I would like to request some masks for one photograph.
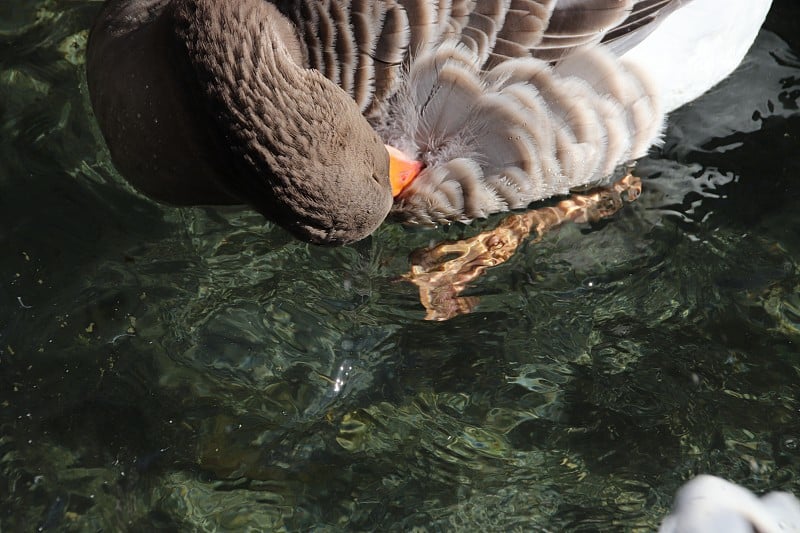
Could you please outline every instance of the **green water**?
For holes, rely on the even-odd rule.
[[[639,164],[645,194],[611,220],[592,226],[570,225],[548,235],[471,285],[467,293],[481,299],[474,313],[443,322],[426,322],[415,286],[400,280],[412,251],[429,243],[471,235],[498,224],[500,217],[471,226],[418,231],[387,224],[371,238],[350,247],[331,249],[304,245],[248,210],[173,209],[139,197],[115,174],[88,108],[80,49],[99,2],[8,0],[0,9],[0,531],[112,531],[377,530],[573,530],[654,529],[669,509],[675,489],[698,472],[721,475],[755,491],[800,489],[800,61],[800,10],[792,0],[778,1],[755,47],[735,75],[707,96],[674,115],[664,147]]]

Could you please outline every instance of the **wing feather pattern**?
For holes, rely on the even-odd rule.
[[[398,199],[393,212],[399,217],[417,223],[435,223],[484,217],[499,210],[522,208],[534,201],[567,192],[574,187],[603,182],[620,165],[642,156],[659,137],[664,120],[656,92],[645,75],[618,57],[647,34],[669,13],[690,0],[283,0],[276,4],[292,20],[305,47],[303,55],[307,67],[320,70],[354,98],[384,141],[420,158],[427,167]]]

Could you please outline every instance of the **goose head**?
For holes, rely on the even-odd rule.
[[[240,198],[302,240],[325,245],[340,245],[360,240],[371,234],[385,219],[393,203],[392,186],[390,178],[390,157],[383,143],[354,106],[348,105],[347,95],[326,80],[321,80],[320,89],[315,91],[316,99],[306,92],[298,93],[295,107],[290,114],[266,114],[269,125],[259,120],[253,120],[253,130],[227,134],[236,166],[227,178]],[[295,125],[290,122],[297,119],[307,124],[307,132],[289,133]],[[329,106],[336,103],[339,108],[335,120],[330,120]],[[244,132],[245,139],[236,138]]]
[[[207,113],[231,154],[231,172],[226,175],[223,187],[300,238],[318,244],[344,244],[361,239],[372,233],[385,219],[393,203],[393,190],[397,193],[416,167],[413,160],[404,160],[397,151],[392,164],[386,147],[348,94],[316,70],[303,68],[294,28],[273,5],[265,2],[229,2],[218,0],[195,0],[178,3],[175,10],[176,34],[196,75]],[[390,172],[397,177],[394,187],[390,180]]]

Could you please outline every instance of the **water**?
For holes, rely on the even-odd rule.
[[[511,259],[472,284],[466,293],[481,300],[474,312],[445,322],[426,322],[415,286],[398,279],[409,269],[408,254],[432,242],[472,235],[499,223],[500,216],[473,226],[424,231],[386,224],[371,238],[346,248],[328,249],[304,245],[245,209],[170,209],[135,195],[114,172],[88,109],[80,50],[98,2],[12,0],[0,5],[0,243],[0,529],[85,531],[360,530],[654,529],[669,508],[674,490],[697,472],[721,475],[756,491],[787,490],[800,494],[800,214],[800,112],[799,8],[790,0],[778,1],[752,53],[733,77],[704,98],[674,115],[664,147],[639,164],[645,194],[611,220],[590,226],[568,225],[523,248]]]

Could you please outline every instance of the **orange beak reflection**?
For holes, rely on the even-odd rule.
[[[397,197],[416,177],[423,168],[423,163],[409,157],[401,151],[389,145],[385,145],[390,157],[389,173],[393,197]]]

